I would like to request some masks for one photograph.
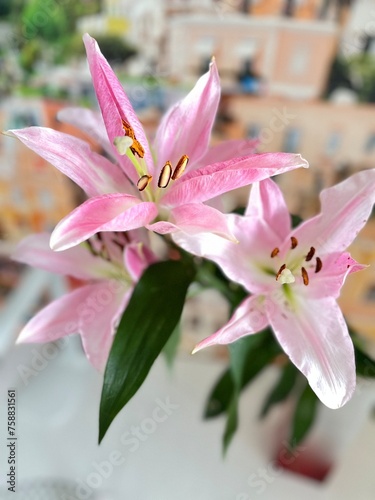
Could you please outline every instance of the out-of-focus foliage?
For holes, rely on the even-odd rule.
[[[118,36],[114,35],[98,35],[95,37],[100,47],[103,54],[110,63],[117,62],[123,62],[131,57],[136,55],[137,51],[134,47],[130,45],[122,38]]]

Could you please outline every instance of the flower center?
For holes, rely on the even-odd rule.
[[[299,272],[301,275],[303,283],[305,286],[309,285],[310,279],[306,267],[310,267],[316,273],[320,272],[323,266],[322,260],[317,256],[315,254],[316,252],[315,248],[311,246],[307,254],[303,257],[302,261],[300,260],[287,268],[287,263],[283,263],[276,274],[276,281],[282,284],[290,284],[295,282],[295,273]],[[298,241],[293,235],[291,238],[291,251],[298,247]],[[271,258],[276,258],[280,251],[278,247],[275,247],[272,251],[270,255]],[[304,263],[310,263],[314,257],[315,257],[315,267]]]
[[[122,125],[125,135],[120,137],[115,137],[114,144],[120,155],[128,155],[140,176],[137,182],[137,187],[140,192],[144,191],[148,187],[154,177],[147,173],[147,169],[143,160],[145,152],[143,147],[136,137],[133,129],[126,121],[122,119]],[[177,163],[174,169],[170,161],[167,161],[161,170],[158,181],[158,187],[163,189],[168,187],[170,181],[176,180],[182,176],[190,159],[185,153]],[[136,154],[139,157],[140,161],[136,158]]]

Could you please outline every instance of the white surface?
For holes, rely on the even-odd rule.
[[[224,423],[222,418],[204,422],[201,418],[204,402],[210,389],[223,367],[220,363],[203,361],[197,357],[178,360],[173,374],[169,373],[162,359],[158,360],[140,391],[117,418],[100,447],[96,445],[98,412],[102,378],[89,365],[80,353],[77,342],[72,339],[57,350],[53,351],[42,346],[19,346],[9,353],[6,362],[0,369],[0,437],[5,434],[5,401],[7,387],[17,387],[18,391],[18,484],[20,488],[25,481],[43,478],[71,479],[76,485],[89,482],[96,470],[94,462],[108,461],[115,449],[123,456],[123,464],[114,466],[107,478],[101,478],[100,488],[91,490],[90,496],[61,496],[61,500],[94,499],[100,491],[112,492],[100,498],[111,500],[251,500],[257,498],[268,500],[314,500],[340,499],[373,500],[375,496],[374,476],[372,472],[373,451],[375,447],[375,425],[367,422],[364,433],[351,443],[339,465],[326,483],[320,484],[286,472],[275,471],[267,451],[267,425],[260,426],[254,417],[259,410],[260,401],[268,384],[275,375],[271,370],[260,377],[242,399],[240,429],[225,460],[221,453],[221,439]],[[155,422],[155,416],[162,417],[162,412],[155,412],[160,400],[164,402],[168,399],[179,408],[172,409],[164,422]],[[354,399],[354,410],[360,400],[366,402],[367,409],[374,398],[373,387],[365,388]],[[265,488],[248,484],[251,475],[259,476],[265,467],[268,471],[268,479],[263,481]],[[134,426],[142,429],[143,441],[131,437]],[[6,469],[5,457],[2,449],[0,466],[1,480]],[[56,356],[52,361],[45,360],[46,354]],[[2,498],[18,498],[12,494],[5,494]]]

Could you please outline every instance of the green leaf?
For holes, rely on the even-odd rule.
[[[369,378],[375,378],[375,361],[371,358],[365,353],[355,344],[354,345],[355,352],[356,370],[357,374],[364,377]]]
[[[165,356],[168,367],[171,368],[173,367],[174,360],[176,356],[181,336],[181,331],[180,324],[178,324],[172,333],[164,347],[163,352]]]
[[[207,401],[204,413],[204,418],[207,419],[215,417],[223,413],[226,409],[228,405],[235,387],[231,371],[230,369],[226,369],[217,382],[210,394]]]
[[[267,415],[269,411],[273,406],[287,398],[291,392],[295,385],[296,380],[299,373],[295,366],[289,361],[282,369],[280,377],[271,391],[267,397],[261,410],[260,417],[263,418]]]
[[[311,428],[314,422],[318,406],[319,400],[308,384],[307,384],[297,402],[293,419],[290,443],[291,448],[295,448],[305,437]]]
[[[227,419],[224,433],[223,438],[223,455],[225,455],[235,433],[237,429],[238,425],[238,409],[239,395],[239,391],[235,390],[232,396],[229,406],[227,410]]]
[[[267,329],[257,334],[247,336],[241,339],[243,350],[244,359],[241,383],[241,390],[259,374],[276,356],[282,352],[280,347],[274,337],[271,329]],[[211,392],[206,404],[205,413],[205,418],[213,418],[223,413],[230,405],[235,388],[235,384],[231,370],[227,369],[221,376]]]
[[[194,277],[194,270],[191,264],[180,261],[168,261],[156,263],[148,267],[137,284],[127,307],[121,319],[109,356],[105,372],[100,406],[99,427],[99,444],[112,422],[121,409],[125,406],[141,386],[154,362],[178,323],[180,318],[188,288]]]
[[[292,228],[295,228],[299,226],[303,221],[303,220],[299,215],[295,214],[291,214],[291,218]]]

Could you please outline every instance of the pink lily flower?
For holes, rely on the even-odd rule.
[[[103,372],[106,363],[118,322],[129,301],[134,286],[147,266],[156,260],[153,254],[144,244],[133,240],[129,242],[123,234],[106,233],[85,243],[62,252],[55,252],[49,248],[50,235],[45,232],[26,237],[16,248],[13,259],[54,273],[74,277],[84,282],[81,286],[52,302],[36,314],[23,328],[16,343],[32,343],[51,342],[68,335],[77,333],[81,335],[83,347],[87,357],[94,367]]]
[[[181,233],[172,236],[180,246],[196,255],[208,258],[216,262],[230,279],[244,286],[252,295],[243,301],[225,326],[198,344],[193,352],[214,344],[228,344],[244,336],[258,332],[270,324],[278,341],[290,359],[307,378],[311,387],[323,403],[330,408],[338,408],[345,404],[351,397],[355,388],[356,376],[353,345],[344,318],[336,300],[348,274],[363,269],[345,250],[352,242],[369,217],[375,200],[375,170],[367,170],[356,174],[339,184],[321,191],[321,213],[292,230],[290,216],[281,192],[276,184],[270,179],[255,184],[252,188],[245,216],[228,215],[229,226],[239,241],[237,245],[211,235],[200,235],[193,238]]]
[[[75,110],[62,114],[63,118],[95,136],[117,164],[90,151],[86,143],[62,133],[39,127],[8,131],[67,175],[85,190],[90,198],[62,220],[52,233],[50,244],[54,250],[64,250],[80,243],[98,232],[113,231],[126,231],[144,226],[153,231],[164,234],[182,230],[190,234],[212,232],[228,239],[234,239],[221,212],[204,203],[228,191],[299,167],[307,167],[307,162],[299,155],[283,153],[254,154],[255,141],[234,141],[209,149],[208,145],[220,97],[220,83],[216,65],[213,61],[208,72],[200,78],[191,92],[165,115],[159,127],[151,150],[144,131],[119,81],[101,52],[95,40],[86,34],[84,38],[89,65],[103,120],[92,112]]]

